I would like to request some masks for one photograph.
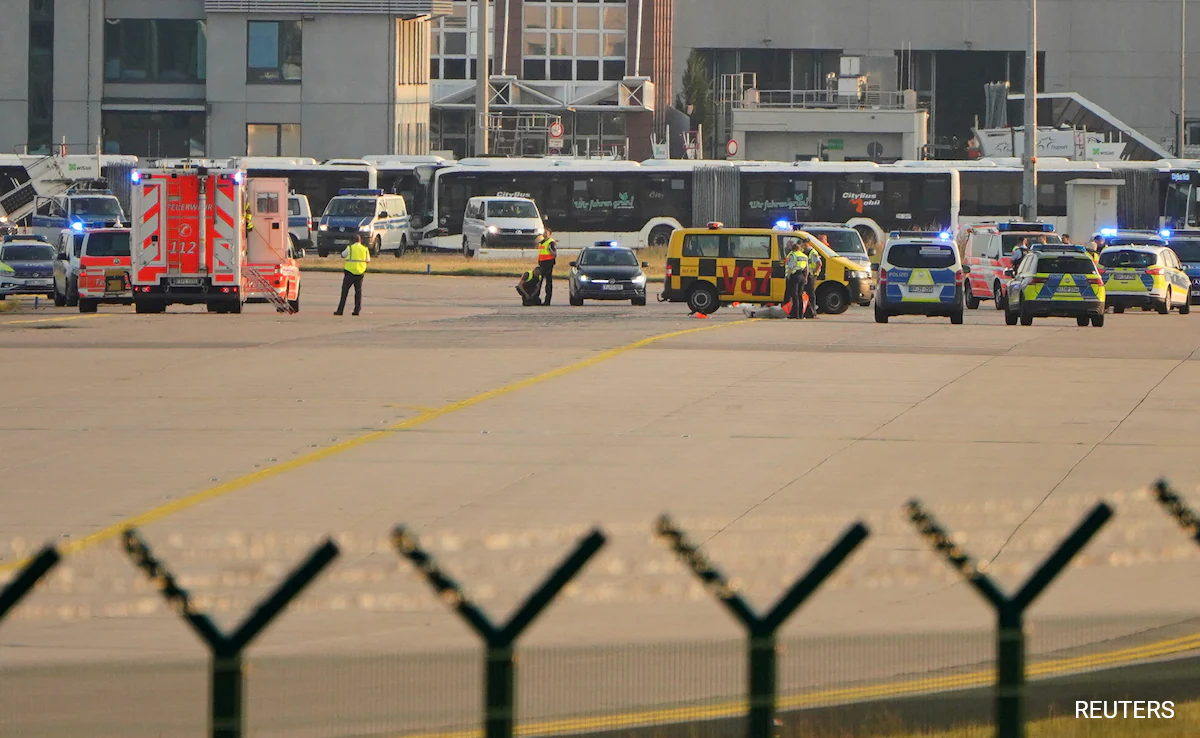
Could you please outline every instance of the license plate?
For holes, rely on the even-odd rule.
[[[910,286],[909,290],[914,293],[930,293],[934,292],[934,286],[930,285],[919,285],[915,286]]]
[[[1064,293],[1068,293],[1073,294],[1078,293],[1078,288],[1069,286],[1058,286],[1055,291],[1060,294]]]
[[[198,286],[201,281],[197,278],[171,278],[171,285],[188,286]]]
[[[603,289],[613,291],[622,290],[623,286],[619,284],[607,284],[603,285]]]
[[[48,286],[52,283],[52,279],[37,279],[35,280],[31,280],[29,283],[35,286]]]
[[[1131,280],[1135,279],[1135,275],[1128,273],[1117,273],[1114,277],[1118,280]]]

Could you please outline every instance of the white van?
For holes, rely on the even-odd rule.
[[[296,256],[303,258],[306,254],[306,250],[313,247],[312,222],[310,203],[307,196],[293,192],[288,195],[288,230],[292,248]]]
[[[469,258],[478,255],[482,250],[491,249],[536,250],[538,242],[546,230],[535,202],[526,198],[489,196],[485,197],[472,197],[468,202],[464,213],[462,254]],[[513,256],[525,256],[515,252]]]
[[[359,234],[374,256],[383,251],[393,251],[398,258],[408,247],[409,218],[404,198],[398,195],[386,195],[380,190],[360,189],[342,189],[339,194],[330,200],[320,220],[317,236],[318,255],[324,257],[331,253],[338,254],[354,241],[355,234]]]

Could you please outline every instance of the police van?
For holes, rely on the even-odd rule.
[[[712,222],[705,228],[680,229],[673,232],[668,245],[664,286],[658,300],[669,302],[686,302],[693,313],[711,314],[723,305],[732,303],[781,304],[786,300],[786,256],[791,244],[809,242],[822,256],[822,271],[817,275],[815,292],[818,310],[831,314],[841,314],[853,303],[869,305],[874,289],[870,271],[858,263],[839,255],[804,231],[752,228],[725,228],[722,223]]]
[[[35,211],[30,220],[31,232],[54,241],[65,228],[80,232],[102,228],[120,228],[130,224],[119,200],[112,192],[101,189],[74,189],[65,194],[48,197],[36,197],[35,202]]]
[[[306,255],[306,250],[313,247],[313,230],[310,204],[307,195],[291,192],[288,197],[288,227],[290,242],[296,257],[301,258]]]
[[[971,269],[963,264],[957,247],[951,240],[939,239],[904,239],[889,241],[881,257],[878,287],[875,297],[875,322],[886,323],[892,315],[918,315],[950,317],[952,324],[962,324],[964,315],[964,277]]]
[[[393,251],[398,258],[408,247],[409,217],[404,199],[399,195],[388,195],[377,189],[343,189],[328,203],[319,223],[316,240],[318,255],[322,257],[341,252],[353,242],[356,234],[361,236],[363,242],[375,257],[384,251]]]

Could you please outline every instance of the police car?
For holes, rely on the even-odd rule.
[[[1191,282],[1190,291],[1190,304],[1195,305],[1200,304],[1200,232],[1177,233],[1170,235],[1169,246],[1175,253]]]
[[[1027,253],[1020,261],[1014,274],[1011,268],[1005,271],[1012,277],[1007,285],[1003,308],[1007,325],[1032,325],[1034,317],[1074,317],[1081,328],[1090,324],[1095,327],[1104,326],[1105,288],[1095,263],[1088,254],[1070,246],[1064,245],[1057,250],[1047,247]]]
[[[1122,312],[1128,307],[1137,307],[1147,310],[1153,309],[1164,315],[1177,308],[1182,315],[1190,312],[1192,279],[1174,251],[1164,243],[1108,245],[1099,255],[1099,265],[1105,279],[1106,301],[1116,314]]]
[[[963,288],[965,275],[970,269],[963,265],[957,248],[946,233],[935,239],[897,239],[888,241],[881,258],[878,285],[875,295],[875,322],[887,324],[889,317],[897,315],[920,315],[950,317],[952,324],[962,324],[964,312]]]
[[[319,223],[317,235],[317,248],[319,257],[325,257],[332,253],[340,253],[353,242],[356,234],[362,236],[362,241],[375,257],[383,251],[394,251],[397,257],[401,256],[408,247],[409,217],[403,197],[399,195],[385,195],[381,189],[344,189],[328,203]]]

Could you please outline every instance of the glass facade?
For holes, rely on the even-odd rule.
[[[104,151],[110,154],[129,154],[141,157],[192,157],[205,155],[206,127],[206,114],[202,111],[159,112],[155,111],[103,111],[101,123]]]
[[[29,44],[28,61],[27,145],[30,153],[39,154],[49,153],[53,138],[54,34],[54,0],[30,0]]]
[[[111,82],[204,82],[206,75],[206,23],[200,20],[106,19],[104,33],[104,80]]]
[[[477,3],[455,1],[451,15],[432,20],[432,30],[430,78],[452,80],[476,79],[476,51],[478,42]],[[488,40],[489,69],[494,68],[495,38],[493,33]],[[488,23],[490,28],[495,29],[495,3],[488,3]]]
[[[627,10],[625,2],[600,2],[596,0],[526,0],[523,7],[522,64],[521,77],[528,80],[583,81],[620,81],[625,75],[627,44]]]

